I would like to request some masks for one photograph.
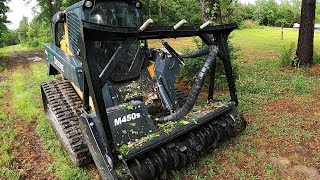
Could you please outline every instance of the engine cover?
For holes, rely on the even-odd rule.
[[[156,128],[146,107],[143,102],[139,101],[131,101],[131,102],[112,107],[107,109],[108,118],[110,126],[113,132],[112,133],[113,139],[117,147],[119,147],[123,144],[126,144],[131,141],[144,137],[153,132]]]

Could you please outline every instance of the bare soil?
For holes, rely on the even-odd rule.
[[[49,168],[52,162],[52,160],[45,151],[41,145],[40,138],[35,131],[37,124],[36,122],[27,122],[21,119],[17,119],[15,110],[11,104],[11,98],[9,88],[6,88],[4,95],[2,100],[5,102],[4,105],[0,105],[0,109],[7,113],[8,117],[13,119],[13,126],[18,132],[18,134],[13,145],[10,150],[10,154],[14,157],[13,162],[15,168],[20,174],[20,179],[56,179],[53,173],[49,172]],[[0,73],[1,81],[10,81],[10,76],[17,66],[22,66],[27,69],[30,61],[25,60],[30,57],[39,56],[44,56],[38,51],[34,51],[32,52],[14,52],[12,56],[1,57],[0,61],[5,62],[6,68],[5,72]]]
[[[21,174],[21,179],[56,179],[54,174],[48,171],[49,168],[52,163],[53,159],[50,158],[43,148],[40,141],[40,137],[36,134],[35,130],[37,125],[34,123],[28,124],[30,123],[15,123],[16,127],[19,132],[19,136],[15,139],[20,144],[12,150],[15,155],[15,161],[18,166],[17,167]],[[23,120],[18,120],[15,122],[23,122]]]

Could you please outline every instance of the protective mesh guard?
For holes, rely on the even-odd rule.
[[[137,41],[132,44],[127,52],[123,57],[122,59],[118,59],[119,62],[114,71],[111,75],[110,79],[115,82],[118,82],[127,81],[138,77],[141,71],[145,58],[145,53],[139,48],[138,43]],[[102,69],[106,66],[113,55],[119,46],[120,46],[121,42],[110,41],[107,41],[103,42],[96,42],[96,49],[95,51],[97,63],[100,65],[101,69]]]
[[[141,25],[142,17],[141,12],[134,6],[130,4],[123,2],[105,2],[100,4],[96,5],[90,13],[89,21],[96,24],[100,24],[105,25],[119,27],[138,27]],[[125,56],[121,59],[117,60],[120,61],[111,76],[111,80],[116,82],[127,81],[136,78],[140,73],[144,58],[144,55],[139,48],[138,41],[133,42]],[[97,61],[101,68],[103,69],[107,64],[122,42],[118,41],[104,41],[102,42],[96,42],[96,47]]]

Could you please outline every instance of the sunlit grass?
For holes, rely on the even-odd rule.
[[[13,162],[14,156],[10,151],[15,145],[15,139],[18,134],[18,132],[12,123],[13,120],[11,116],[9,116],[4,108],[8,102],[5,98],[6,97],[3,97],[7,95],[5,91],[7,90],[9,85],[8,81],[3,81],[1,82],[0,83],[0,134],[0,179],[12,179],[14,180],[19,179],[20,175],[19,171],[14,167]]]
[[[9,46],[1,48],[0,49],[0,56],[8,55],[9,54],[16,51],[23,52],[34,50],[38,50],[43,48],[36,48],[30,47],[23,45],[19,44],[17,45]]]

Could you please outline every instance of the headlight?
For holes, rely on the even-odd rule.
[[[141,7],[141,2],[139,1],[137,1],[135,5],[138,9],[139,8]]]
[[[93,3],[92,1],[86,1],[85,3],[85,7],[89,8],[92,7]]]

